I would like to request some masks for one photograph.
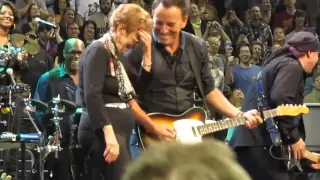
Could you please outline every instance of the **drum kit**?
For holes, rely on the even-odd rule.
[[[24,50],[27,54],[32,55],[37,55],[40,50],[40,46],[35,38],[36,37],[36,36],[31,33],[30,33],[26,35],[20,34],[11,34],[10,37],[10,41],[15,48],[15,49],[23,51],[21,50]],[[34,35],[35,37],[33,37]]]
[[[65,114],[74,114],[76,111],[76,105],[69,101],[60,98],[60,96],[54,97],[48,104],[35,99],[30,99],[30,87],[25,84],[19,84],[14,86],[0,86],[0,108],[2,113],[0,116],[4,116],[3,112],[7,113],[13,111],[18,111],[21,107],[34,127],[36,131],[35,133],[14,133],[10,131],[12,122],[3,123],[5,128],[0,129],[0,145],[1,149],[9,150],[10,149],[21,149],[21,178],[26,180],[25,159],[25,153],[29,154],[31,158],[32,170],[32,177],[36,177],[36,179],[45,180],[45,170],[44,166],[46,158],[50,153],[55,152],[55,158],[58,158],[58,152],[62,150],[60,140],[62,137],[59,123],[63,118]],[[37,113],[47,114],[49,113],[51,117],[50,119],[55,126],[55,131],[53,135],[55,137],[44,137],[48,135],[40,130],[33,116]],[[33,153],[38,153],[38,163],[35,159]],[[70,144],[74,146],[78,143],[73,140]],[[73,124],[72,127],[73,130],[77,129],[77,125]],[[50,176],[52,176],[52,172],[49,172]],[[2,111],[4,109],[8,109],[10,110]],[[34,165],[37,164],[37,167]]]

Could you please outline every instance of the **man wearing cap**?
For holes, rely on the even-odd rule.
[[[318,57],[320,50],[320,44],[318,38],[313,34],[309,32],[298,32],[293,35],[282,48],[271,54],[265,61],[262,67],[261,74],[265,104],[268,106],[267,109],[273,109],[282,104],[303,104],[304,95],[303,95],[305,79],[311,74],[318,61]],[[296,180],[295,174],[287,171],[284,160],[276,160],[273,156],[280,158],[284,158],[279,146],[272,148],[272,154],[271,156],[269,150],[273,143],[269,133],[266,129],[266,125],[253,129],[249,129],[241,127],[236,128],[234,135],[230,143],[235,150],[240,163],[249,173],[253,180]],[[305,137],[304,123],[301,115],[293,117],[284,116],[273,118],[277,124],[283,145],[289,145],[292,150],[292,155],[298,160],[302,159],[306,148],[304,141]],[[249,88],[242,110],[257,108],[258,105],[256,84]],[[299,177],[299,179],[307,179],[307,177]]]

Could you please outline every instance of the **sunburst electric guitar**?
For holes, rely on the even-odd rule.
[[[208,134],[233,127],[240,126],[245,124],[245,117],[230,118],[214,122],[215,123],[205,124],[206,116],[206,112],[203,108],[199,107],[194,107],[179,115],[174,115],[162,113],[152,113],[148,114],[153,121],[160,124],[164,124],[174,128],[176,133],[176,140],[183,142],[199,142],[202,140],[202,136]],[[296,116],[300,114],[306,114],[310,111],[306,106],[298,105],[281,105],[274,109],[264,111],[263,114],[265,119],[272,117],[281,116]],[[159,141],[159,138],[151,132],[146,131],[143,127],[139,126],[138,129],[138,135],[144,151],[151,143]]]

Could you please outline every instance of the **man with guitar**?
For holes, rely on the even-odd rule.
[[[297,163],[301,159],[306,158],[316,163],[311,166],[314,168],[319,168],[320,158],[319,154],[313,154],[306,150],[304,141],[305,137],[305,133],[302,115],[293,117],[285,116],[274,118],[269,118],[263,117],[267,120],[265,124],[255,129],[247,129],[240,127],[236,128],[235,132],[230,144],[234,147],[240,163],[248,172],[253,180],[287,180],[308,179],[307,176],[297,176],[291,171],[295,166],[301,169]],[[258,108],[262,111],[269,109],[275,108],[282,104],[303,104],[304,95],[303,95],[305,78],[310,74],[317,63],[320,50],[320,44],[318,38],[313,34],[309,32],[297,32],[288,40],[284,46],[269,56],[265,61],[261,71],[257,78],[257,83],[252,86],[246,95],[246,99],[242,108],[245,109]]]
[[[245,126],[250,128],[254,127],[258,124],[262,123],[262,119],[258,115],[257,111],[253,110],[243,113],[229,102],[218,89],[214,88],[214,80],[210,72],[208,65],[209,62],[205,42],[201,39],[181,30],[186,26],[188,19],[188,12],[189,6],[188,1],[182,0],[155,0],[152,7],[153,13],[154,27],[152,37],[149,37],[149,43],[145,42],[135,49],[125,54],[125,58],[129,66],[129,75],[134,85],[138,95],[141,107],[148,113],[158,112],[176,115],[181,114],[194,106],[194,94],[197,90],[205,100],[228,117],[232,117],[242,116],[246,118]],[[175,136],[172,132],[172,127],[158,124],[166,129],[166,133],[162,133],[161,140],[172,140]],[[131,150],[133,154],[138,150],[137,143],[137,137],[132,135]]]

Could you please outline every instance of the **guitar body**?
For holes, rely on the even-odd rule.
[[[193,137],[192,127],[195,126],[204,124],[206,117],[206,112],[203,108],[199,107],[194,107],[179,115],[174,115],[162,113],[152,113],[148,114],[151,119],[156,123],[164,125],[166,125],[175,129],[176,133],[176,139],[185,142],[192,142],[201,141],[201,137]],[[150,132],[147,132],[142,126],[138,126],[137,132],[138,134],[139,139],[143,149],[146,150],[146,149],[150,144],[158,142],[160,140],[157,136]]]

